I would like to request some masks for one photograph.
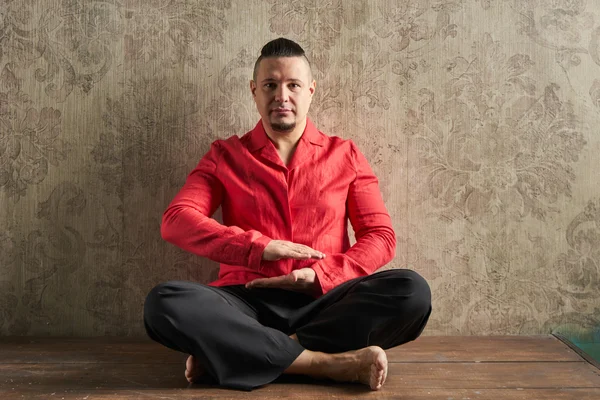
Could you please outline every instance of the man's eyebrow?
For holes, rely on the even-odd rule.
[[[266,78],[262,80],[261,83],[269,82],[273,82],[277,81],[276,79],[272,78]],[[300,79],[294,78],[292,79],[288,79],[289,82],[300,83],[302,83],[302,80]]]

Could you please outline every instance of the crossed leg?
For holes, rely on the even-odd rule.
[[[317,378],[331,379],[342,382],[358,382],[366,384],[373,390],[379,390],[386,381],[388,365],[386,353],[380,346],[370,346],[363,349],[334,354],[304,350],[284,372],[284,374],[292,374],[305,375]],[[199,379],[205,372],[200,362],[191,354],[186,361],[185,377],[190,383]],[[295,333],[291,338],[297,340]]]
[[[186,282],[170,282],[158,286],[148,296],[145,307],[145,323],[149,336],[169,347],[192,355],[187,359],[185,377],[194,382],[200,376],[207,373],[216,379],[219,385],[248,390],[270,382],[282,373],[307,375],[319,378],[328,378],[338,381],[359,381],[374,390],[382,388],[387,376],[387,359],[384,349],[416,339],[423,329],[431,310],[429,286],[418,274],[407,270],[389,270],[350,281],[295,312],[288,323],[296,333],[289,336],[278,330],[261,325],[255,308],[240,299],[226,296],[217,288]],[[234,338],[224,332],[234,332],[240,335]],[[258,346],[245,346],[249,342]]]

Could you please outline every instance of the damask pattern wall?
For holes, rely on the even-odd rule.
[[[297,41],[307,50],[318,85],[310,115],[322,132],[354,140],[374,167],[398,236],[397,258],[385,268],[412,268],[424,275],[432,286],[434,310],[425,334],[535,334],[566,326],[597,330],[600,320],[600,3],[593,0],[400,0],[358,1],[208,0],[3,0],[0,4],[0,335],[145,335],[141,319],[144,296],[157,283],[175,278],[208,282],[216,277],[216,264],[183,252],[161,240],[159,226],[162,212],[213,140],[247,132],[259,120],[248,88],[253,64],[263,44],[281,35]]]

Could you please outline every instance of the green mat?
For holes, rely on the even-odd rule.
[[[574,343],[575,345],[592,358],[596,361],[600,363],[600,343]]]
[[[591,363],[600,368],[600,328],[592,329],[568,329],[562,328],[554,331],[553,335],[571,347],[575,351]]]

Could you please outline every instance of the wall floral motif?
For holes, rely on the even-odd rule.
[[[10,323],[14,320],[17,306],[19,300],[15,292],[15,284],[10,280],[15,278],[11,273],[17,268],[16,264],[20,263],[22,254],[14,237],[11,229],[7,230],[0,230],[0,263],[3,267],[0,271],[0,319],[1,317],[0,329],[3,330],[9,329]]]
[[[600,67],[600,22],[595,3],[587,0],[555,0],[547,2],[515,2],[512,6],[519,18],[518,26],[520,33],[528,36],[537,45],[553,50],[555,54],[555,61],[568,76],[574,73],[579,74],[585,73],[579,70],[584,58],[588,57]],[[593,93],[595,82],[588,82],[593,103],[597,104],[597,97]]]
[[[220,1],[216,0],[197,2],[191,2],[182,0],[170,1],[150,1],[128,0],[123,2],[122,14],[125,27],[124,35],[125,59],[127,66],[133,69],[134,65],[155,62],[162,68],[173,68],[182,65],[196,68],[205,61],[207,51],[211,43],[222,43],[224,39],[224,31],[228,26],[225,15],[231,6],[231,1]]]
[[[285,36],[295,36],[299,42],[307,43],[306,49],[309,53],[311,61],[316,69],[324,72],[329,69],[330,63],[329,51],[336,44],[342,33],[343,28],[356,29],[364,23],[369,13],[367,6],[364,2],[344,2],[340,0],[330,0],[319,2],[304,0],[292,2],[281,0],[266,0],[271,6],[270,10],[269,27],[271,32]]]
[[[0,39],[3,49],[1,56],[29,68],[32,64],[40,65],[35,71],[34,78],[44,84],[47,95],[62,103],[76,88],[87,94],[115,65],[115,47],[120,39],[124,42],[123,62],[127,68],[133,68],[139,64],[154,62],[163,68],[173,68],[181,64],[195,68],[204,61],[210,42],[223,42],[223,31],[227,26],[224,15],[231,5],[230,1],[213,1],[196,3],[180,0],[168,2],[131,0],[120,2],[77,0],[43,1],[28,0],[24,1],[8,1],[2,14],[3,19]]]
[[[173,186],[179,183],[173,178],[187,173],[187,160],[193,156],[196,148],[190,145],[195,131],[201,127],[188,124],[190,116],[197,112],[196,87],[192,84],[184,85],[179,82],[175,83],[160,77],[135,77],[125,85],[125,90],[118,99],[106,98],[106,111],[103,117],[104,129],[97,143],[91,151],[91,155],[98,164],[105,190],[116,192],[122,197],[124,190],[131,189],[137,184],[154,194],[162,184]],[[164,148],[179,149],[187,155],[178,157]],[[161,93],[160,98],[155,95]]]
[[[442,277],[433,280],[440,285],[440,294],[438,310],[443,317],[430,328],[439,332],[469,332],[473,335],[483,330],[492,334],[528,333],[539,331],[544,320],[539,320],[539,315],[553,315],[566,306],[565,300],[553,285],[540,284],[553,261],[547,255],[546,249],[550,244],[545,238],[525,235],[510,227],[487,227],[483,224],[479,224],[466,232],[465,237],[458,242],[450,242],[444,250],[445,258]],[[455,286],[455,290],[447,289]]]
[[[218,96],[211,100],[204,113],[212,123],[213,129],[211,132],[216,132],[218,137],[228,137],[230,132],[243,133],[255,124],[259,117],[256,117],[255,108],[251,100],[251,93],[249,89],[249,82],[252,77],[253,70],[256,57],[252,56],[248,50],[244,49],[237,54],[235,58],[231,59],[218,74]]]
[[[411,268],[423,274],[433,290],[433,312],[425,334],[539,334],[566,327],[586,333],[600,324],[600,190],[596,178],[600,157],[600,39],[600,3],[589,0],[380,0],[369,2],[255,0],[251,1],[133,0],[8,0],[0,3],[0,335],[144,335],[142,308],[146,294],[155,284],[175,278],[210,283],[218,274],[215,263],[181,251],[160,238],[161,214],[213,140],[246,133],[259,119],[248,86],[256,56],[267,41],[284,35],[305,47],[317,84],[309,116],[323,132],[354,141],[369,161],[378,178],[397,233],[397,257],[382,269]]]
[[[61,111],[50,107],[37,108],[26,94],[21,90],[23,82],[15,76],[13,64],[6,64],[0,74],[0,187],[15,201],[26,195],[28,187],[39,183],[45,180],[51,167],[58,167],[61,162],[65,160],[70,147],[68,141],[61,138]]]
[[[566,240],[569,246],[567,252],[560,254],[554,264],[554,277],[557,283],[557,290],[561,295],[569,298],[575,311],[586,314],[591,314],[599,303],[600,299],[600,199],[597,198],[589,201],[584,210],[575,217],[567,227],[566,232]]]
[[[530,215],[543,220],[548,212],[558,211],[553,205],[560,196],[569,196],[575,176],[571,164],[577,161],[586,141],[579,131],[571,103],[559,97],[559,86],[553,82],[541,89],[529,72],[534,63],[527,54],[505,55],[499,43],[486,33],[484,40],[474,44],[475,53],[468,59],[459,56],[448,61],[446,69],[451,77],[445,84],[441,100],[435,99],[435,93],[426,88],[420,90],[421,101],[418,109],[411,108],[408,113],[406,132],[417,142],[418,150],[422,155],[419,173],[427,174],[419,198],[433,197],[441,208],[451,213],[456,210],[467,218],[477,218],[489,213],[505,212],[517,219]]]
[[[105,268],[101,261],[100,254],[108,252],[118,244],[119,236],[101,204],[72,183],[64,182],[57,185],[46,200],[36,204],[36,218],[37,228],[26,233],[20,241],[6,234],[1,236],[3,249],[7,251],[3,257],[3,265],[10,278],[19,280],[22,285],[21,290],[7,292],[0,303],[0,308],[5,309],[4,329],[20,334],[47,334],[60,328],[67,333],[72,333],[77,330],[66,319],[81,311],[79,297],[84,296],[88,289],[84,286],[89,272],[88,265]],[[15,286],[11,282],[3,281],[4,285]]]
[[[569,223],[563,239],[568,245],[568,250],[551,257],[547,253],[551,245],[545,237],[524,236],[514,229],[495,229],[488,232],[482,225],[471,231],[466,239],[454,246],[456,252],[443,264],[447,276],[433,278],[440,283],[438,312],[443,317],[436,319],[431,328],[440,331],[477,334],[483,330],[492,334],[528,333],[543,331],[570,324],[591,328],[598,312],[600,264],[598,260],[600,253],[598,237],[599,207],[598,199],[594,199]],[[482,270],[476,270],[479,265],[485,266]],[[455,290],[442,290],[451,287]],[[445,252],[452,251],[449,246]],[[455,318],[456,314],[464,318]]]
[[[399,3],[389,2],[381,5],[380,10],[382,16],[374,20],[372,24],[374,32],[381,38],[390,38],[390,46],[393,51],[400,52],[408,48],[411,43],[423,41],[425,47],[434,37],[441,41],[449,37],[455,37],[457,25],[450,22],[450,13],[461,10],[461,1],[427,1],[408,1]],[[436,14],[435,22],[430,20],[429,13]],[[412,48],[410,52],[416,52]]]
[[[5,9],[1,42],[8,51],[5,57],[18,63],[25,68],[36,66],[33,78],[43,84],[47,95],[61,102],[76,88],[87,94],[96,83],[101,80],[112,66],[113,60],[112,48],[118,36],[122,35],[122,26],[119,22],[118,6],[109,2],[79,0],[50,2],[27,0],[25,1],[9,1]]]

